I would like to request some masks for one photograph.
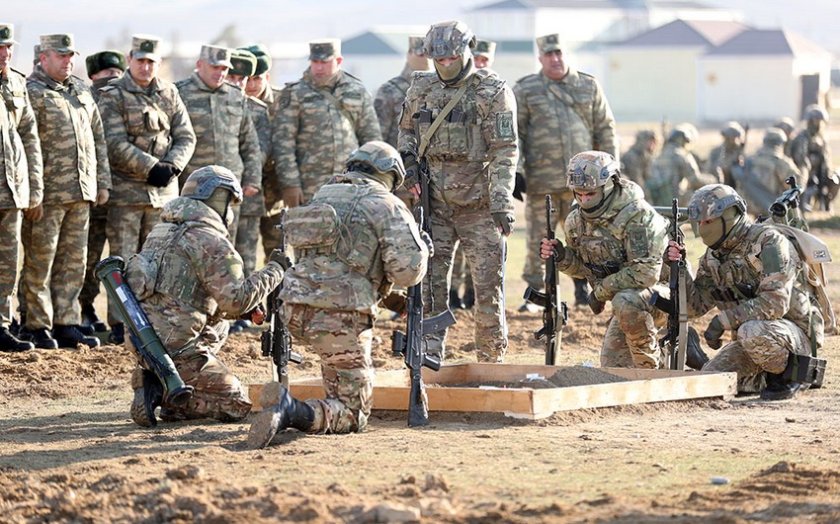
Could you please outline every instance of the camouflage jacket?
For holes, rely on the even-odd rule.
[[[621,156],[621,172],[624,177],[636,183],[644,189],[646,182],[651,178],[652,172],[653,155],[644,146],[644,144],[636,144]]]
[[[800,258],[794,245],[772,225],[753,224],[746,220],[735,226],[721,247],[716,250],[708,249],[701,258],[694,280],[687,278],[688,313],[692,317],[700,316],[717,306],[723,327],[728,330],[737,330],[740,325],[749,320],[770,320],[787,319],[798,325],[810,338],[812,326],[817,336],[818,348],[823,344],[823,319],[812,287],[807,281],[807,267]]]
[[[520,149],[520,158],[517,170],[526,177],[529,193],[547,193],[566,190],[566,172],[569,161],[577,153],[588,150],[601,150],[619,158],[618,141],[615,129],[615,120],[601,87],[595,78],[590,75],[571,69],[561,81],[552,81],[540,73],[529,75],[519,80],[514,88],[517,103]]]
[[[275,116],[279,108],[281,89],[274,86],[267,85],[263,92],[256,98],[265,104],[268,110],[269,124],[269,148],[266,152],[267,157],[263,167],[262,190],[267,213],[271,215],[279,213],[282,208],[282,194],[279,185],[279,181],[275,169],[275,160],[273,154],[273,124]]]
[[[268,106],[263,102],[256,98],[252,97],[246,97],[248,102],[249,113],[255,128],[259,142],[260,154],[260,164],[264,176],[265,173],[265,167],[268,157],[271,153],[271,125]],[[264,192],[263,187],[260,187],[260,192],[253,196],[245,196],[240,208],[240,214],[243,216],[263,216],[266,211]]]
[[[346,160],[351,152],[368,141],[382,140],[371,97],[360,80],[341,70],[332,84],[324,87],[316,87],[307,69],[300,81],[288,83],[281,93],[279,107],[273,122],[273,147],[276,172],[281,190],[288,187],[301,187],[305,198],[309,198],[335,173],[343,171]]]
[[[754,155],[748,158],[745,164],[745,169],[748,176],[752,177],[772,194],[779,195],[788,188],[785,182],[790,175],[795,177],[799,186],[804,188],[806,182],[801,172],[796,166],[791,159],[784,155],[782,146],[773,147],[763,146]]]
[[[374,105],[382,135],[383,140],[396,148],[398,144],[399,124],[400,113],[406,94],[411,82],[412,70],[406,65],[400,75],[392,78],[383,84],[377,91],[374,101]]]
[[[806,177],[811,178],[819,175],[823,165],[827,166],[830,173],[832,165],[830,152],[826,138],[822,133],[813,134],[807,129],[803,129],[791,142],[791,152],[792,158],[795,164],[803,173]]]
[[[174,177],[165,188],[157,188],[146,183],[149,172],[159,160],[169,162],[181,170],[185,168],[194,151],[196,138],[188,113],[175,86],[156,77],[147,89],[139,87],[128,72],[119,79],[113,81],[99,91],[99,108],[104,124],[112,176],[113,186],[109,205],[133,205],[144,204],[159,208],[178,195],[178,182]]]
[[[247,99],[240,88],[224,83],[217,89],[211,90],[195,72],[188,78],[175,83],[181,97],[189,113],[191,122],[197,138],[195,150],[182,175],[183,181],[193,170],[209,165],[221,165],[231,170],[239,179],[243,186],[261,187],[262,167],[259,138],[250,115]]]
[[[42,147],[45,204],[59,204],[84,201],[95,202],[98,189],[111,189],[111,178],[107,148],[100,114],[89,88],[81,79],[71,76],[62,84],[47,76],[38,65],[27,80],[27,89],[38,124],[38,130]]]
[[[228,232],[218,214],[201,201],[179,196],[166,204],[162,210],[161,221],[152,229],[140,253],[132,257],[126,267],[127,280],[169,353],[175,353],[195,342],[209,324],[213,324],[223,318],[236,318],[254,309],[281,281],[284,270],[275,262],[270,262],[262,269],[246,277],[243,273],[243,261],[228,238]]]
[[[720,182],[716,176],[701,173],[694,156],[683,147],[673,142],[667,142],[660,155],[652,161],[652,177],[647,185],[651,196],[651,202],[655,205],[670,205],[672,198],[677,197],[681,206],[686,205],[693,191],[705,185]]]
[[[431,198],[445,207],[488,208],[490,212],[508,212],[513,210],[513,190],[518,157],[516,111],[516,104],[512,91],[500,77],[486,70],[478,70],[464,80],[468,86],[463,97],[453,109],[431,138],[425,155],[431,177]],[[402,154],[417,155],[421,138],[444,107],[456,94],[458,87],[448,87],[440,82],[435,72],[416,72],[406,96],[401,116],[398,149]]]
[[[622,180],[614,189],[612,199],[605,211],[595,218],[587,217],[577,206],[572,209],[565,221],[564,227],[567,244],[564,257],[557,265],[557,270],[575,278],[586,278],[592,286],[596,297],[603,302],[609,300],[618,292],[627,289],[644,289],[652,286],[659,281],[663,260],[662,256],[667,245],[667,221],[645,201],[641,188],[631,181]]]
[[[406,287],[417,284],[425,275],[429,255],[426,245],[420,238],[416,223],[406,206],[382,185],[358,173],[350,172],[335,177],[322,187],[307,205],[288,210],[285,223],[286,239],[298,255],[297,263],[286,274],[280,296],[288,304],[304,304],[318,308],[376,314],[378,301],[390,291],[391,284]]]
[[[116,79],[112,77],[107,78],[101,78],[92,82],[90,89],[92,95],[97,103],[98,104],[100,96],[100,90],[109,84],[112,80]]]
[[[744,150],[740,147],[736,147],[728,149],[722,144],[712,149],[707,162],[706,173],[719,174],[724,183],[729,184],[733,184],[733,167],[742,165],[744,161]]]
[[[2,102],[0,109],[0,148],[2,152],[3,183],[0,183],[0,209],[23,209],[39,205],[43,199],[43,172],[41,148],[36,119],[26,88],[25,76],[9,67],[6,74],[0,74],[0,95]]]

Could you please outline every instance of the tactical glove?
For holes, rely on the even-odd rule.
[[[515,184],[512,196],[516,199],[520,201],[524,201],[523,195],[526,194],[527,185],[523,173],[515,173]]]
[[[704,337],[709,347],[715,350],[719,349],[721,347],[722,343],[721,339],[724,332],[724,328],[718,316],[715,316],[712,320],[704,333]]]
[[[414,154],[403,154],[402,158],[406,173],[403,185],[406,188],[411,188],[420,183],[420,166]]]
[[[557,239],[553,249],[553,254],[555,262],[561,262],[565,257],[565,246],[561,240]]]
[[[292,262],[285,252],[279,249],[273,249],[269,256],[269,260],[277,263],[286,271],[292,266]]]
[[[426,245],[428,249],[429,253],[429,258],[432,258],[434,255],[434,244],[432,239],[428,233],[424,230],[420,230],[420,236],[423,241]]]
[[[588,297],[587,301],[590,308],[595,315],[599,315],[603,311],[605,307],[605,303],[597,299],[594,291],[591,291]]]
[[[492,214],[492,218],[496,226],[500,228],[504,236],[509,236],[513,230],[513,226],[512,226],[515,221],[514,215],[509,212],[496,212]]]
[[[152,167],[147,176],[147,183],[155,187],[166,187],[172,178],[178,174],[179,170],[172,164],[168,162],[160,161]]]

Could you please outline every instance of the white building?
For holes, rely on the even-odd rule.
[[[410,36],[424,36],[429,26],[389,26],[387,27],[375,27],[358,35],[342,40],[343,69],[353,75],[361,79],[369,91],[374,94],[381,84],[400,73],[403,69],[408,48],[408,40]]]

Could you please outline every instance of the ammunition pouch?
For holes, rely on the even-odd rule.
[[[787,365],[782,375],[786,382],[796,382],[804,384],[810,384],[810,388],[821,388],[824,377],[826,364],[826,360],[808,355],[791,354],[789,354]]]

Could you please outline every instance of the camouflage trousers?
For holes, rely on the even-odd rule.
[[[91,202],[82,201],[67,204],[43,205],[43,216],[38,222],[24,221],[22,235],[24,250],[22,289],[26,304],[26,328],[32,330],[45,328],[52,329],[53,325],[78,325],[81,321],[81,309],[78,299],[83,284],[87,254],[87,239]]]
[[[132,255],[138,253],[150,231],[160,219],[161,209],[147,205],[125,206],[112,206],[108,207],[107,223],[106,228],[110,254],[114,256],[121,256],[126,263]],[[117,314],[115,306],[111,304],[109,299],[108,324],[112,326],[121,322]]]
[[[8,327],[12,319],[12,304],[18,277],[19,239],[21,235],[21,211],[17,209],[1,209],[0,214],[0,327]]]
[[[433,210],[432,223],[435,252],[430,265],[430,273],[423,282],[424,297],[433,297],[425,303],[426,314],[436,314],[447,309],[455,250],[461,248],[472,271],[476,302],[474,309],[474,340],[479,362],[502,362],[508,345],[504,295],[504,273],[506,254],[506,241],[493,221],[489,209],[459,209],[445,208],[440,203]],[[442,358],[445,356],[445,332],[443,336],[431,335],[427,337],[427,351]],[[430,280],[432,292],[428,291]]]
[[[473,286],[472,275],[469,265],[466,260],[463,249],[456,249],[455,254],[455,258],[453,264],[453,270],[451,284],[452,289],[460,292],[462,286],[465,291]]]
[[[315,417],[311,432],[336,433],[360,432],[366,428],[372,407],[374,370],[371,357],[373,328],[372,316],[363,313],[326,310],[303,305],[285,304],[281,314],[294,338],[311,346],[321,359],[321,370],[326,399],[306,399],[306,403],[314,409]]]
[[[789,353],[806,355],[810,353],[810,342],[804,331],[791,321],[784,319],[779,320],[752,320],[744,323],[737,329],[737,340],[727,344],[703,367],[704,371],[736,372],[738,379],[738,391],[742,393],[758,392],[763,386],[764,372],[775,374],[782,373],[786,367]]]
[[[173,361],[183,381],[194,388],[194,392],[189,401],[183,406],[164,405],[160,417],[166,421],[210,418],[224,422],[242,420],[250,412],[251,406],[247,389],[216,355],[227,338],[228,322],[222,321],[202,334],[195,346],[181,354],[174,356]],[[132,375],[131,382],[134,390],[142,388],[142,371],[146,366],[142,359]],[[126,346],[136,353],[130,337],[126,337]]]
[[[243,260],[243,272],[246,277],[254,271],[256,266],[256,254],[259,237],[260,216],[251,216],[241,215],[238,222],[237,231],[235,242],[235,249],[239,253]]]
[[[99,206],[91,208],[88,235],[86,269],[83,286],[79,298],[79,302],[83,305],[93,304],[94,300],[100,291],[100,283],[94,272],[95,265],[101,260],[107,236],[106,229],[108,212],[106,207]]]
[[[539,194],[528,193],[526,199],[526,215],[527,253],[522,276],[527,285],[537,290],[542,290],[544,286],[544,264],[539,255],[539,248],[541,239],[546,237],[546,216],[545,193]],[[569,190],[558,193],[550,193],[554,210],[552,216],[556,222],[552,225],[558,238],[562,238],[564,221],[570,210],[573,199],[572,192]]]
[[[657,338],[658,329],[667,323],[667,315],[649,304],[652,293],[651,289],[629,289],[618,292],[611,300],[612,316],[608,324],[600,355],[600,363],[602,367],[617,367],[655,369],[659,367],[660,355]]]

